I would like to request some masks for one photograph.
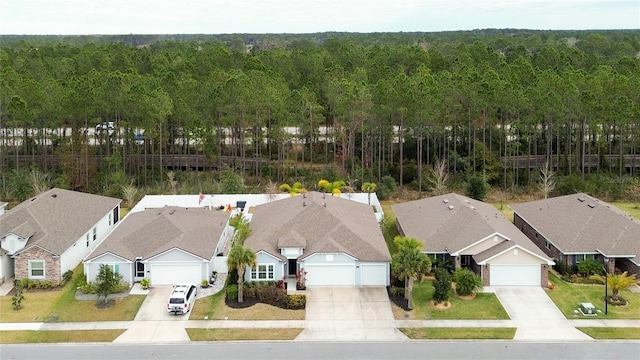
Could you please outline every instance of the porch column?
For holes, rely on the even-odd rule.
[[[461,256],[459,255],[454,257],[454,268],[456,269],[460,269],[461,267]]]
[[[605,263],[604,265],[606,270],[608,274],[614,274],[615,270],[615,259],[613,258],[606,258],[605,256]]]

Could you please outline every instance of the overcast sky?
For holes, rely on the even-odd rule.
[[[465,30],[493,28],[543,29],[559,30],[570,29],[582,30],[597,29],[640,29],[640,0],[404,0],[0,0],[0,34],[143,34],[304,33],[334,31],[357,32],[395,32]]]

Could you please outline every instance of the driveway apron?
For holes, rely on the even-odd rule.
[[[172,286],[158,286],[151,289],[140,308],[130,328],[113,341],[117,343],[183,343],[189,342],[190,340],[185,330],[185,326],[189,317],[189,313],[182,315],[172,315],[167,312],[167,302],[172,290]]]
[[[569,320],[564,316],[547,295],[543,289],[539,287],[492,287],[500,301],[512,320],[516,324],[517,330],[513,340],[532,341],[546,340],[553,341],[578,341],[582,340],[587,341],[592,340],[590,337],[573,327]]]
[[[397,329],[385,287],[307,287],[306,292],[307,299],[306,306],[306,315],[305,328],[296,339],[305,341],[314,340],[349,341],[394,340],[407,340],[406,336]]]

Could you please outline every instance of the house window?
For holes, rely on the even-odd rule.
[[[97,238],[97,227],[94,227],[92,231],[93,239],[94,242]]]
[[[273,280],[274,278],[274,265],[272,264],[258,264],[256,268],[252,268],[251,271],[251,279],[254,280]]]
[[[28,266],[29,274],[29,278],[34,279],[45,279],[45,261],[43,260],[29,260]]]
[[[89,247],[90,240],[90,236],[88,232],[86,235],[86,247]]]
[[[595,259],[595,254],[578,254],[574,255],[574,262],[576,265],[583,261],[591,259]]]
[[[119,274],[119,264],[109,264],[106,266],[110,266],[112,268],[112,272],[115,274]]]
[[[538,239],[538,234],[539,233],[535,232],[535,238]]]
[[[551,249],[551,245],[550,242],[545,240],[545,246],[547,250],[550,250]]]

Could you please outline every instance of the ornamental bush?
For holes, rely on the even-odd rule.
[[[467,296],[472,294],[482,289],[483,285],[482,280],[480,276],[469,270],[460,268],[455,271],[453,275],[456,286],[456,293],[461,296]]]
[[[306,296],[301,294],[296,294],[294,295],[289,295],[287,301],[287,307],[290,309],[304,309],[306,306]]]
[[[236,285],[228,285],[226,289],[226,299],[229,301],[237,301],[238,299],[238,286]]]

